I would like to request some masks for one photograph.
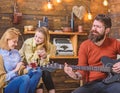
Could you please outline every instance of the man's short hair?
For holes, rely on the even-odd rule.
[[[112,24],[111,19],[108,15],[102,14],[98,14],[95,18],[94,20],[97,20],[102,22],[103,24],[104,22],[105,28],[111,28]]]

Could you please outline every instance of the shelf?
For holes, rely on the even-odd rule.
[[[58,91],[62,91],[75,90],[76,88],[77,87],[73,88],[57,88],[54,90]],[[47,93],[47,90],[45,88],[44,92]],[[78,87],[79,87],[79,86],[78,85]],[[64,93],[65,93],[65,92],[64,91]]]
[[[24,31],[24,34],[35,34],[35,31]]]
[[[58,91],[64,91],[71,90],[75,90],[76,88],[77,87],[73,88],[60,88],[55,90]]]
[[[51,56],[50,59],[78,59],[78,56]]]
[[[52,35],[87,35],[87,33],[85,32],[51,32],[50,30],[49,34]]]
[[[87,35],[87,33],[85,32],[55,32],[49,31],[49,34],[52,35]],[[35,31],[24,31],[24,34],[35,34]]]

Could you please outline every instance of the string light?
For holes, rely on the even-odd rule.
[[[63,1],[61,0],[56,0],[57,3],[61,3]]]
[[[106,0],[104,0],[103,3],[104,6],[108,6],[108,1]]]
[[[47,5],[48,9],[52,9],[53,7],[52,2],[51,4],[50,0],[48,0],[48,4]]]
[[[89,11],[88,15],[88,19],[91,20],[92,20],[92,15]]]

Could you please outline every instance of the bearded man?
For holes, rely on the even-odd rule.
[[[78,56],[79,57],[78,62],[78,66],[82,67],[84,68],[76,71],[75,71],[69,66],[65,63],[64,71],[72,78],[75,79],[81,79],[85,80],[86,84],[74,90],[72,93],[120,93],[120,81],[119,83],[120,74],[119,76],[120,70],[120,61],[116,61],[115,59],[117,58],[117,54],[120,54],[120,42],[117,40],[113,38],[108,37],[108,33],[110,32],[112,24],[111,22],[111,18],[109,16],[102,14],[98,14],[95,18],[93,22],[93,24],[88,37],[88,40],[85,40],[80,46]],[[105,66],[103,68],[103,64],[105,65],[110,65],[110,66],[108,66],[109,70],[108,71],[104,70],[104,69],[108,68]],[[109,72],[111,72],[110,75],[111,73],[110,77],[107,77]],[[111,65],[110,64],[113,64]],[[106,72],[108,73],[105,73]]]

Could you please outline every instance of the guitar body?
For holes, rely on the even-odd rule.
[[[115,63],[120,62],[120,59],[116,60],[110,59],[109,57],[103,56],[101,59],[101,61],[105,67],[111,67],[111,72],[109,72],[107,78],[106,78],[102,81],[107,84],[115,82],[120,82],[120,74],[112,72],[112,67]]]

